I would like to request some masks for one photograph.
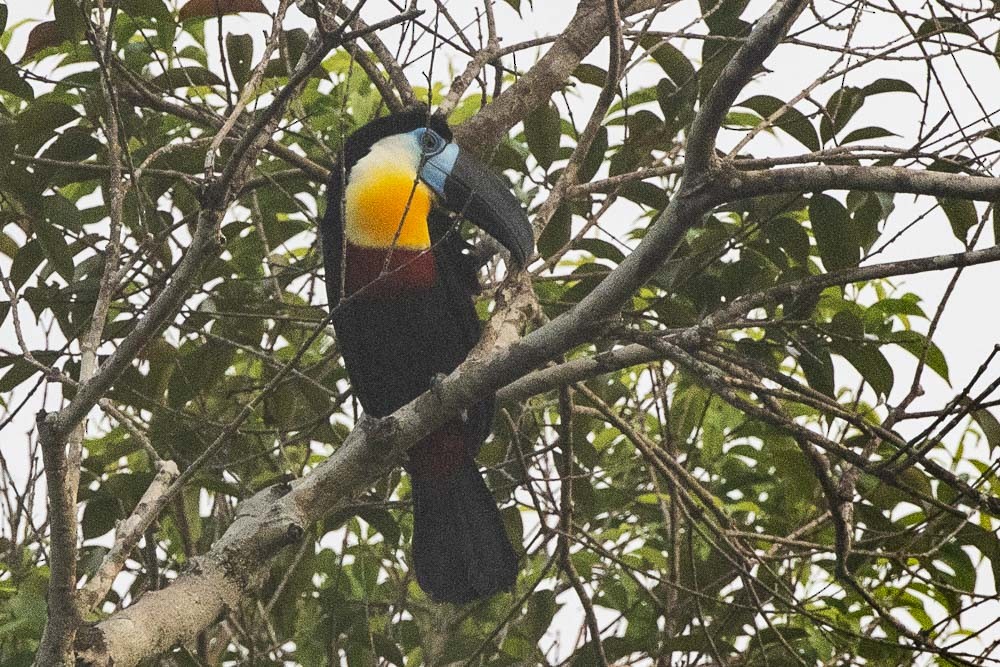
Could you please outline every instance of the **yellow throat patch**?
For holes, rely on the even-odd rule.
[[[415,157],[401,137],[391,137],[377,143],[368,154],[352,168],[345,194],[345,231],[348,241],[355,245],[372,248],[390,248],[395,240],[395,247],[418,250],[430,248],[430,241],[427,219],[433,200],[433,192],[415,177],[419,158]]]

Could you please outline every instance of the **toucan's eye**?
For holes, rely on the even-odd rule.
[[[422,150],[425,154],[430,155],[436,154],[438,152],[444,147],[444,141],[437,134],[429,130],[425,130],[420,136],[419,142]]]

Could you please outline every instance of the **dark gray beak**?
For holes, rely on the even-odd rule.
[[[511,191],[508,184],[486,166],[457,148],[456,144],[450,144],[441,154],[430,159],[430,166],[445,173],[442,196],[448,209],[459,214],[486,232],[510,252],[512,261],[522,269],[534,250],[533,232],[521,203]]]

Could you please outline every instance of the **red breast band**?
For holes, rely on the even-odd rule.
[[[390,249],[362,247],[347,243],[345,277],[345,294],[349,296],[357,292],[363,292],[363,296],[393,296],[408,291],[428,289],[434,285],[436,277],[436,266],[433,253],[430,249],[418,250],[399,248]]]

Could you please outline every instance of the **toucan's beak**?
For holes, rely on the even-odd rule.
[[[511,191],[507,183],[479,161],[460,150],[456,144],[448,144],[441,152],[428,159],[423,171],[427,175],[424,179],[442,197],[444,206],[459,214],[488,233],[508,250],[514,263],[523,268],[534,247],[532,228],[521,203]]]

